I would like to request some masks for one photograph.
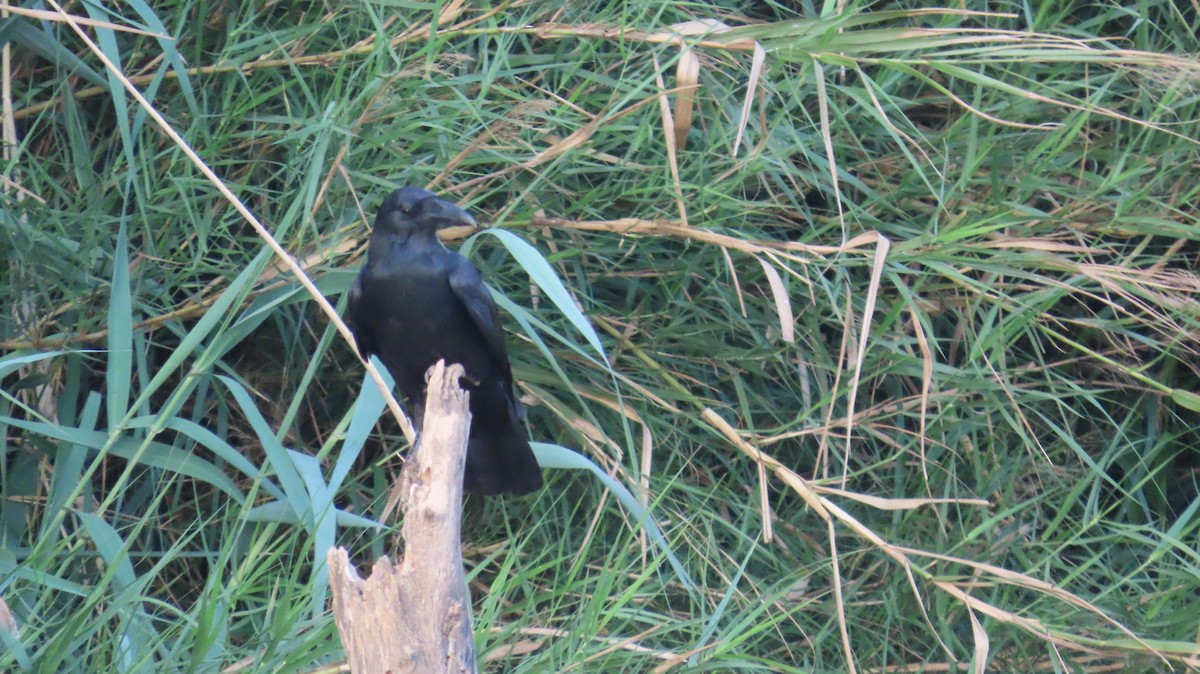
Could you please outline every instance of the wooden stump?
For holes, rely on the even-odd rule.
[[[330,549],[328,557],[335,620],[353,674],[473,674],[477,672],[469,596],[464,577],[460,538],[463,472],[470,422],[467,393],[457,386],[463,368],[439,362],[430,371],[422,432],[402,471],[398,485],[403,516],[402,534],[405,548],[402,561],[394,566],[386,556],[376,562],[368,579],[360,579],[343,548]]]

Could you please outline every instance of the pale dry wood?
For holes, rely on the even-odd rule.
[[[430,370],[423,431],[399,478],[405,554],[397,566],[385,556],[376,562],[369,578],[360,579],[343,548],[332,549],[328,555],[335,621],[346,652],[350,670],[356,674],[474,674],[477,669],[468,591],[463,572],[460,538],[462,480],[470,420],[467,395],[457,384],[463,373],[461,366],[440,362]]]
[[[19,636],[19,627],[17,622],[11,611],[3,598],[0,598],[0,630],[15,636]]]

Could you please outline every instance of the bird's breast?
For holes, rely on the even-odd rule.
[[[454,267],[434,257],[391,256],[387,264],[378,265],[363,274],[361,303],[365,315],[373,317],[379,356],[395,378],[406,396],[419,396],[423,392],[425,371],[439,360],[462,364],[470,380],[479,381],[492,377],[496,367],[488,353],[485,339],[449,284],[449,271]]]

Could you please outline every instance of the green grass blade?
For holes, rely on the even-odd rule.
[[[675,554],[652,516],[626,488],[581,454],[561,446],[539,442],[530,442],[540,465],[544,468],[550,468],[574,470],[585,470],[592,473],[620,502],[631,514],[636,524],[646,531],[650,539],[663,554],[683,585],[697,598],[699,589],[685,569],[681,561]]]
[[[279,441],[248,392],[238,381],[226,376],[216,376],[217,380],[223,383],[233,396],[247,421],[253,430],[286,496],[288,505],[306,528],[311,531],[315,525],[316,515],[308,490],[292,459],[289,451]]]
[[[9,417],[0,417],[0,421],[54,440],[78,445],[97,450],[107,447],[110,454],[129,460],[134,460],[143,465],[159,468],[206,483],[218,489],[239,503],[244,500],[244,496],[233,481],[214,465],[186,451],[161,443],[125,437],[112,440],[109,433],[31,421]]]
[[[495,237],[505,246],[516,261],[571,323],[585,338],[596,352],[602,361],[606,360],[604,348],[598,336],[587,317],[578,308],[566,287],[540,252],[526,241],[503,229],[490,228],[481,232]]]
[[[108,342],[108,365],[106,369],[106,395],[108,426],[111,430],[121,428],[127,414],[133,374],[133,326],[132,294],[129,270],[128,241],[125,224],[123,220],[118,232],[113,265],[113,270],[107,320]]]

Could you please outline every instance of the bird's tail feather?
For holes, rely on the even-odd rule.
[[[510,436],[506,438],[474,438],[469,442],[464,479],[464,491],[482,495],[511,494],[523,494],[535,491],[541,487],[543,482],[540,468],[527,440],[519,436]]]
[[[520,421],[517,402],[510,391],[505,391],[503,385],[498,382],[492,385],[485,384],[470,391],[473,418],[465,467],[464,488],[465,492],[485,495],[506,494],[525,494],[539,489],[543,482],[540,468],[530,446]]]

